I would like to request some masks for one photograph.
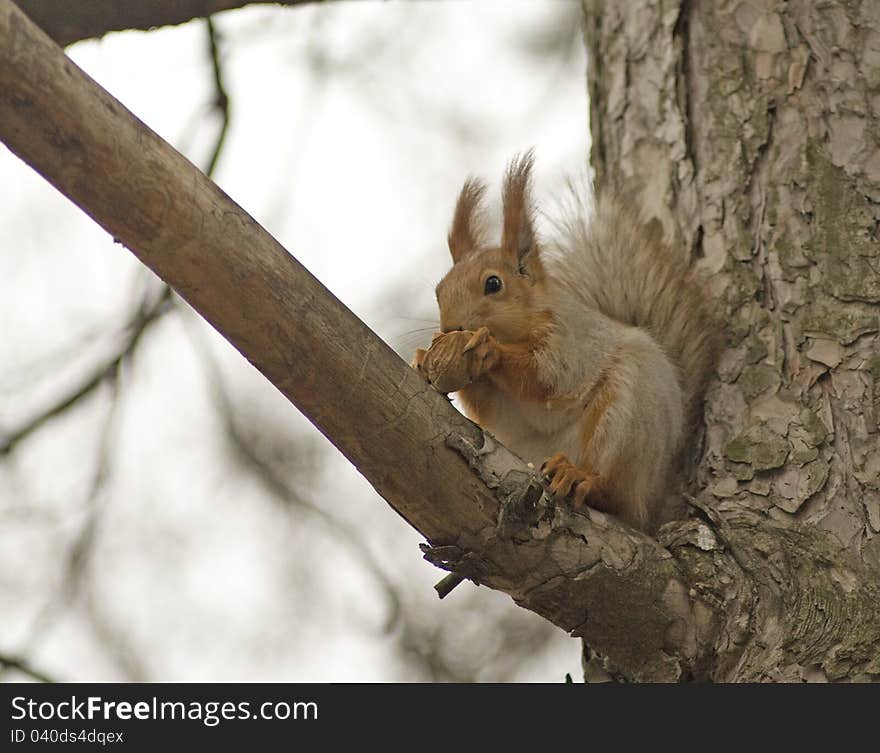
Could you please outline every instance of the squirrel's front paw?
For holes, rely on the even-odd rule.
[[[415,352],[410,364],[410,366],[421,374],[426,380],[430,381],[428,373],[428,369],[430,365],[429,357],[430,349],[417,348]],[[432,338],[432,346],[436,341],[445,335],[442,333],[435,333]]]
[[[435,337],[429,350],[416,351],[413,364],[439,392],[447,393],[459,390],[475,381],[497,364],[499,357],[497,342],[491,335],[486,327],[482,327],[475,331],[459,330],[441,334]]]
[[[541,474],[547,482],[550,493],[558,499],[564,499],[571,496],[574,509],[578,509],[589,502],[591,497],[595,496],[599,486],[599,477],[589,473],[571,463],[565,454],[560,452],[547,459],[541,467]]]
[[[415,352],[412,360],[410,364],[413,369],[424,375],[424,370],[423,365],[427,356],[428,351],[419,347]]]

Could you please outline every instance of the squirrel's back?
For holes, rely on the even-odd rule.
[[[692,430],[701,415],[702,398],[720,349],[720,328],[706,296],[693,278],[692,264],[683,251],[677,253],[664,242],[657,222],[648,225],[616,195],[600,196],[592,208],[577,198],[562,222],[557,223],[557,247],[551,251],[560,282],[569,284],[572,295],[614,320],[647,330],[678,368],[685,401],[686,427]]]

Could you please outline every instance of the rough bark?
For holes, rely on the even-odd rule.
[[[130,29],[147,30],[162,26],[182,24],[193,19],[256,3],[254,0],[143,0],[14,0],[19,7],[52,38],[62,46],[88,38],[100,37],[109,32]],[[314,0],[264,0],[276,5],[298,5]]]
[[[720,521],[739,564],[750,575],[757,597],[739,619],[750,635],[735,666],[712,673],[719,679],[876,678],[880,669],[880,636],[877,624],[880,566],[880,233],[880,5],[870,0],[847,2],[644,2],[634,14],[630,5],[606,0],[585,0],[594,165],[599,185],[625,186],[711,274],[710,287],[724,309],[728,347],[707,402],[707,435],[699,470],[700,503]]]

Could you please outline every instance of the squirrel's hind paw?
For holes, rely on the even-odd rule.
[[[599,476],[589,473],[571,463],[565,454],[560,452],[547,459],[541,467],[541,474],[547,482],[550,493],[557,499],[571,498],[573,508],[577,510],[589,502],[591,497],[595,496],[599,487]]]

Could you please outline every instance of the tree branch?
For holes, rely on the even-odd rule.
[[[400,619],[401,609],[400,599],[395,587],[360,536],[356,528],[350,524],[338,513],[334,514],[306,498],[276,470],[272,463],[267,461],[249,439],[238,420],[218,366],[196,327],[198,322],[193,314],[183,319],[184,327],[204,371],[220,419],[224,425],[230,449],[239,465],[253,475],[269,494],[289,507],[303,511],[321,521],[327,528],[364,566],[376,581],[384,596],[387,605],[383,631],[390,632]]]
[[[700,588],[694,588],[669,552],[652,539],[600,513],[575,514],[553,505],[529,467],[456,411],[255,222],[204,175],[88,77],[9,0],[0,0],[0,139],[77,204],[182,295],[334,443],[399,514],[429,539],[426,556],[436,564],[511,595],[517,602],[575,635],[583,635],[629,677],[670,680],[699,673],[725,623],[724,599],[712,589],[718,569],[725,569],[726,594],[743,589],[733,560],[718,547],[691,546],[699,560]]]
[[[15,0],[16,4],[39,26],[60,45],[65,46],[77,41],[89,38],[100,37],[109,32],[131,29],[146,30],[164,26],[182,24],[195,18],[206,17],[222,11],[269,2],[274,5],[293,6],[316,1],[312,0],[152,0],[148,3],[141,0],[78,0],[74,2],[60,2],[56,0]]]

